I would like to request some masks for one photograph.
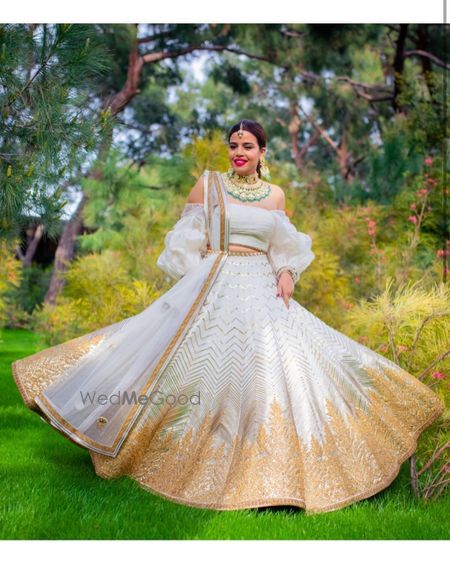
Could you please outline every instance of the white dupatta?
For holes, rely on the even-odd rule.
[[[146,399],[157,386],[159,377],[172,357],[198,312],[223,265],[228,252],[229,227],[226,191],[219,173],[205,170],[204,204],[209,245],[216,252],[205,256],[199,265],[189,271],[166,292],[141,313],[83,336],[47,349],[12,363],[14,377],[27,406],[45,416],[45,420],[74,442],[95,452],[115,457],[142,410]],[[42,378],[36,377],[38,373],[45,374]],[[213,213],[218,205],[220,213]],[[53,381],[44,386],[43,382]],[[50,379],[47,371],[52,371]]]

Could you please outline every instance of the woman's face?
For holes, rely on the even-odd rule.
[[[248,175],[256,173],[256,168],[260,159],[264,154],[266,149],[265,147],[259,148],[257,139],[251,132],[244,130],[242,137],[239,137],[237,131],[232,134],[229,141],[228,148],[229,157],[231,165],[236,173],[240,175]]]

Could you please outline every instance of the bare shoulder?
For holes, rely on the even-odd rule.
[[[204,193],[204,179],[203,174],[198,178],[196,183],[192,189],[187,199],[187,203],[203,203]]]
[[[279,209],[284,210],[285,208],[285,195],[283,190],[280,186],[273,184],[271,184],[272,193],[273,193],[275,197],[274,198],[276,202],[276,209]]]

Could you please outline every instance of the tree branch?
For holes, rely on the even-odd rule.
[[[428,59],[435,64],[445,69],[450,70],[450,64],[448,64],[429,52],[419,49],[414,49],[416,50],[405,51],[404,57],[412,57],[416,56]]]
[[[161,51],[156,53],[149,53],[142,56],[144,63],[153,63],[168,58],[175,58],[181,55],[193,52],[194,51],[226,51],[246,56],[250,58],[270,63],[284,69],[289,70],[290,66],[280,64],[270,58],[246,52],[236,48],[219,45],[215,45],[205,46],[201,44],[197,45],[192,45],[182,49],[171,52],[165,52]]]

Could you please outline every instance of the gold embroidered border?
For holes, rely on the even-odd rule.
[[[224,207],[223,194],[219,183],[218,182],[218,172],[213,172],[214,176],[214,183],[219,201],[220,209],[220,250],[223,251],[225,250],[225,211]]]
[[[34,402],[29,398],[26,390],[22,384],[18,370],[16,361],[12,363],[12,370],[13,378],[25,403],[28,408],[36,412],[40,412],[40,409],[38,409]]]
[[[96,473],[102,478],[111,478],[126,474],[143,488],[159,496],[183,505],[216,510],[230,510],[282,505],[298,506],[310,513],[326,512],[338,509],[371,496],[387,487],[399,473],[402,463],[415,452],[420,433],[442,413],[445,407],[443,401],[428,388],[423,390],[419,382],[405,381],[400,371],[386,369],[390,377],[385,381],[379,372],[377,386],[384,391],[380,399],[376,392],[371,395],[371,411],[356,407],[356,416],[347,423],[332,402],[327,400],[326,411],[330,418],[322,445],[314,437],[310,447],[306,447],[289,415],[284,415],[276,399],[272,400],[269,420],[260,426],[255,440],[251,443],[235,436],[225,451],[223,443],[217,447],[213,443],[217,415],[208,414],[197,431],[190,429],[178,440],[172,431],[164,433],[164,419],[156,421],[147,420],[135,432],[118,458],[111,460],[90,452]],[[411,391],[412,396],[404,395],[390,401],[393,391]],[[285,496],[275,494],[277,490],[293,493]],[[264,488],[266,496],[259,496]]]
[[[40,414],[41,410],[34,400],[39,390],[53,383],[61,373],[77,362],[88,352],[91,347],[100,343],[105,337],[104,331],[99,330],[73,338],[69,340],[12,362],[12,375],[26,406],[32,410]]]
[[[212,227],[212,191],[213,183],[212,172],[209,172],[208,177],[207,193],[208,207],[208,220],[211,237],[211,239],[212,239],[213,234]],[[214,241],[210,239],[210,244],[214,244]]]
[[[250,251],[243,251],[231,250],[227,251],[227,255],[234,256],[234,255],[243,256],[250,255],[248,256],[261,255],[266,255],[267,253],[268,252],[255,248],[257,247],[251,247],[246,245],[248,248],[252,248],[254,250]],[[207,249],[206,253],[209,254],[213,253],[222,252],[212,249]]]

